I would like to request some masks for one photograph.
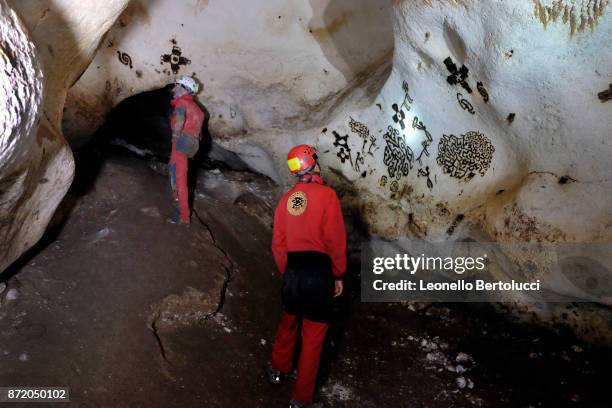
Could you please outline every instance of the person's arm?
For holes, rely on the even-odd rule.
[[[335,193],[333,193],[332,197],[329,201],[328,206],[326,209],[323,231],[323,237],[327,250],[332,262],[332,270],[336,280],[342,279],[346,268],[346,233],[340,203]]]
[[[173,119],[172,138],[178,138],[182,131],[186,118],[186,112],[185,108],[178,107],[173,110]]]
[[[286,205],[283,205],[284,200],[281,199],[280,203],[277,206],[275,210],[272,245],[272,250],[279,273],[283,273],[285,270],[287,262],[286,237],[285,222],[285,217]]]

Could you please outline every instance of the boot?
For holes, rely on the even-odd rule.
[[[266,370],[266,375],[269,382],[270,383],[276,385],[281,384],[284,376],[283,373],[270,367],[269,366]]]

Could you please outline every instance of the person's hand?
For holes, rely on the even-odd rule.
[[[335,284],[334,297],[337,297],[341,295],[343,291],[343,281],[341,280],[335,280]]]

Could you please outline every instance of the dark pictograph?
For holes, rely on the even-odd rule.
[[[484,87],[483,83],[479,81],[478,83],[477,81],[477,87],[478,91],[482,97],[484,102],[487,103],[488,103],[489,99],[489,96],[487,91]]]
[[[383,188],[388,186],[392,193],[399,191],[399,182],[402,177],[408,176],[416,161],[417,165],[417,177],[425,177],[427,180],[427,185],[429,189],[433,188],[435,176],[431,175],[429,166],[424,167],[423,158],[431,156],[428,149],[433,142],[433,138],[431,134],[427,129],[426,125],[420,120],[418,116],[414,115],[412,121],[412,128],[414,135],[411,134],[410,139],[414,140],[418,131],[423,131],[420,142],[420,146],[417,150],[418,154],[416,155],[406,141],[407,135],[403,132],[408,130],[409,125],[405,121],[408,119],[407,114],[412,108],[413,99],[410,94],[409,84],[403,80],[402,87],[404,95],[403,100],[397,102],[391,105],[393,111],[391,118],[396,126],[392,125],[388,126],[387,130],[383,137],[386,143],[384,151],[383,162],[386,167],[390,181],[388,179],[386,175],[381,177],[379,184]],[[399,129],[395,127],[399,124]]]
[[[458,137],[454,135],[444,135],[440,141],[438,147],[438,155],[436,161],[442,168],[444,173],[461,180],[470,181],[478,172],[482,177],[490,166],[495,149],[490,140],[479,132],[472,131]]]
[[[399,131],[391,126],[389,126],[386,133],[382,136],[386,142],[383,163],[387,168],[389,176],[398,180],[403,176],[408,176],[409,172],[413,165],[414,160],[414,156],[412,151],[405,141],[403,135],[401,135]]]
[[[403,109],[399,108],[397,104],[396,105],[395,103],[391,105],[392,109],[395,113],[392,117],[394,122],[400,125],[401,129],[404,130],[405,126],[404,122],[405,118],[406,117],[404,112]]]
[[[383,188],[387,185],[388,179],[386,175],[383,175],[380,179],[379,183],[380,187],[384,187]]]
[[[612,84],[610,84],[609,87],[609,89],[598,93],[598,97],[601,101],[602,103],[607,101],[612,100]]]
[[[410,111],[411,107],[410,105],[413,101],[409,94],[409,86],[407,82],[403,80],[402,87],[404,94],[404,98],[401,104],[394,103],[391,107],[394,112],[392,116],[393,121],[400,126],[403,131],[405,129],[405,125],[404,121],[406,118],[406,112]]]
[[[130,69],[133,69],[132,60],[129,54],[125,52],[122,52],[118,50],[117,52],[119,61],[124,65],[129,66]]]
[[[351,149],[348,144],[348,134],[341,136],[337,131],[331,131],[334,136],[335,140],[333,144],[334,146],[339,148],[337,153],[337,157],[341,159],[341,163],[345,163],[348,159],[353,167],[353,161],[351,153]]]
[[[348,161],[353,169],[361,175],[362,178],[373,172],[371,167],[364,168],[366,163],[366,156],[374,157],[374,152],[379,149],[376,144],[376,137],[372,135],[367,125],[350,117],[349,120],[349,127],[352,133],[357,134],[361,140],[361,151],[357,150],[358,148],[351,149],[349,142],[349,134],[341,135],[335,129],[332,133],[335,139],[333,144],[337,149],[337,156],[343,164]]]
[[[433,183],[430,177],[430,173],[429,166],[425,166],[425,169],[421,168],[419,169],[417,173],[417,177],[425,177],[426,179],[426,183],[427,187],[431,190],[433,189]]]
[[[397,180],[393,180],[390,185],[390,191],[394,193],[397,193],[399,190],[399,184]]]
[[[460,84],[468,93],[472,94],[472,90],[467,82],[469,70],[465,65],[462,65],[461,68],[457,68],[451,57],[448,57],[443,61],[450,74],[447,78],[447,82],[452,85]]]
[[[463,94],[461,93],[457,93],[457,100],[462,109],[467,111],[474,116],[475,112],[473,106],[468,100],[463,98]]]
[[[182,52],[180,47],[174,45],[170,54],[163,54],[161,57],[161,63],[169,63],[172,71],[175,74],[177,74],[182,66],[187,65],[191,63],[191,61],[185,57],[182,56]]]
[[[419,165],[423,166],[422,159],[423,154],[429,158],[429,153],[427,149],[430,145],[433,140],[433,138],[422,121],[419,121],[418,117],[414,116],[412,124],[413,129],[422,130],[425,134],[425,139],[421,143],[422,149],[416,159]]]
[[[372,157],[374,156],[374,151],[377,150],[376,140],[375,136],[371,134],[369,128],[364,123],[357,121],[350,117],[349,124],[351,131],[356,134],[362,139],[362,143],[361,154],[362,157],[368,155]]]

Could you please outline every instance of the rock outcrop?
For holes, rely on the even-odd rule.
[[[67,90],[87,67],[102,36],[125,7],[128,0],[99,2],[94,8],[91,3],[68,0],[45,1],[1,1],[0,2],[0,82],[3,93],[0,111],[0,126],[2,130],[0,137],[0,272],[40,239],[57,206],[66,193],[73,177],[74,165],[71,151],[62,134],[60,123]]]

